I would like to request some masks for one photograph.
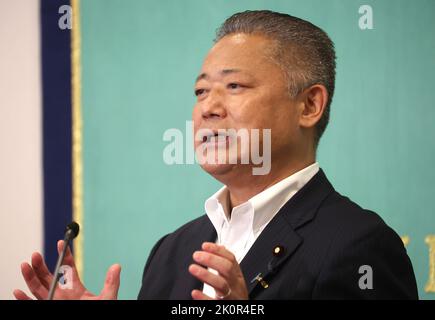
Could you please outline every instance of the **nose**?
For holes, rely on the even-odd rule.
[[[219,93],[215,91],[211,91],[208,96],[206,100],[202,102],[201,108],[202,118],[205,120],[216,120],[225,118],[227,114],[223,98]]]

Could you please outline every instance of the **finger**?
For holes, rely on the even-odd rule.
[[[233,268],[234,263],[229,260],[218,255],[203,251],[196,251],[193,255],[194,261],[202,265],[213,269],[217,271],[221,275],[228,279],[231,275],[231,272]]]
[[[121,266],[118,264],[113,264],[109,269],[107,273],[105,282],[104,287],[100,294],[100,298],[104,300],[113,300],[117,299],[119,287],[120,287],[120,280]]]
[[[28,295],[21,290],[17,289],[13,291],[13,294],[17,300],[32,300]]]
[[[202,249],[207,252],[215,254],[224,258],[232,262],[237,262],[237,261],[233,253],[226,249],[225,246],[218,245],[214,243],[210,242],[204,242],[202,245]]]
[[[214,274],[208,270],[198,265],[194,264],[193,264],[189,266],[189,272],[195,277],[202,282],[207,284],[214,288],[216,291],[223,292],[224,293],[229,291],[229,286],[227,282],[222,276]]]
[[[49,271],[45,263],[43,258],[40,253],[36,252],[34,254],[33,252],[31,259],[31,263],[32,267],[43,286],[47,289],[49,289],[49,287],[52,281],[53,277],[51,273]]]
[[[63,259],[64,264],[68,265],[74,268],[75,268],[75,263],[74,258],[70,249],[70,246],[68,246],[65,254],[64,261]],[[62,240],[59,240],[57,243],[58,254],[60,254],[62,251],[65,244],[66,243]]]
[[[24,279],[29,289],[32,293],[37,299],[41,300],[45,299],[48,295],[48,291],[42,284],[31,266],[27,263],[23,263],[21,266],[21,271]]]
[[[212,298],[204,294],[202,291],[198,290],[193,290],[191,293],[192,298],[195,300],[213,300]]]

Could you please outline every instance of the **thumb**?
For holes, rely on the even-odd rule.
[[[113,264],[108,270],[106,277],[104,286],[100,294],[100,298],[103,300],[116,300],[118,295],[118,291],[120,286],[120,280],[121,266],[118,264]]]

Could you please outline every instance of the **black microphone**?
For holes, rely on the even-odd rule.
[[[67,225],[65,232],[63,249],[61,253],[58,258],[55,269],[53,278],[50,287],[47,300],[52,300],[56,289],[57,287],[57,283],[60,277],[59,270],[63,262],[66,251],[72,239],[73,240],[79,233],[80,228],[79,225],[75,222],[71,222],[71,223]]]

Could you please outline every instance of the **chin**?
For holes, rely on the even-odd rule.
[[[232,172],[234,168],[235,164],[204,164],[200,166],[203,170],[217,179],[220,180],[219,177],[222,177]]]

